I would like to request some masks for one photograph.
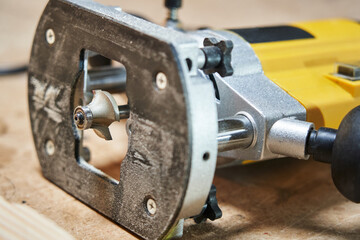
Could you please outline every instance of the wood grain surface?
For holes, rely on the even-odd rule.
[[[223,218],[214,222],[195,225],[192,220],[185,220],[184,239],[360,239],[360,206],[349,202],[340,195],[332,184],[330,169],[328,165],[309,161],[302,161],[291,159],[278,159],[257,164],[217,170],[215,180],[218,191],[218,200],[223,212]],[[43,177],[34,149],[28,115],[27,98],[26,74],[0,77],[0,195],[9,202],[26,205],[49,218],[78,239],[137,239],[133,235],[64,192]],[[195,1],[185,0],[180,16],[186,28],[205,26],[217,28],[243,27],[249,26],[279,24],[287,22],[336,17],[344,17],[359,19],[360,0],[302,0],[244,0],[240,1],[200,0]],[[47,1],[43,0],[30,1],[22,0],[0,0],[0,67],[10,66],[18,64],[27,63],[37,22]],[[166,13],[160,0],[135,0],[131,1],[120,0],[116,1],[100,1],[106,4],[120,6],[126,11],[140,14],[159,24],[163,23]],[[109,158],[101,163],[101,167],[105,171],[118,173],[123,148],[121,152],[108,152]]]
[[[41,215],[35,210],[25,205],[25,201],[22,202],[22,204],[16,203],[10,203],[5,200],[0,196],[0,239],[32,239],[45,240],[49,239],[58,240],[70,240],[74,239],[73,237],[61,228],[57,226],[54,222]]]

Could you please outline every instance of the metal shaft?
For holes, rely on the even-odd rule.
[[[126,71],[125,67],[120,67],[114,68],[110,66],[111,67],[105,67],[97,68],[89,70],[89,90],[99,90],[99,89],[110,92],[121,92],[125,91],[126,85]]]
[[[128,104],[126,105],[122,105],[118,107],[120,116],[120,119],[125,119],[129,118],[130,114],[130,109]]]
[[[219,131],[217,139],[218,143],[218,151],[221,152],[227,151],[235,149],[245,149],[249,147],[252,143],[254,138],[254,129],[252,124],[250,120],[246,116],[242,115],[238,115],[231,118],[223,119],[224,120],[219,120],[218,125]]]

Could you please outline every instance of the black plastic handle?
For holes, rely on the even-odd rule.
[[[360,203],[360,105],[352,110],[345,116],[340,125],[338,130],[327,128],[320,128],[318,131],[314,130],[309,133],[306,149],[307,153],[313,156],[314,160],[331,164],[333,182],[339,191],[341,193],[350,200],[356,203]]]

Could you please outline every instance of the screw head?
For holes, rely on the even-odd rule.
[[[47,154],[47,155],[52,156],[55,152],[55,147],[54,143],[50,140],[48,140],[47,142],[46,140],[45,146],[45,150]]]
[[[46,32],[46,40],[48,44],[52,45],[55,41],[55,34],[53,30],[52,29],[48,29]]]
[[[153,216],[156,212],[157,208],[155,200],[151,198],[149,198],[146,203],[146,207],[149,214]]]
[[[85,118],[83,112],[79,111],[74,114],[74,118],[75,124],[76,124],[78,128],[83,128],[85,122]]]
[[[156,78],[156,85],[159,90],[162,90],[166,88],[167,84],[167,79],[166,75],[162,72],[158,72],[160,73],[157,73]]]

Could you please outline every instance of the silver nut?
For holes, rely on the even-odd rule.
[[[167,84],[167,79],[166,75],[162,72],[158,72],[160,73],[157,73],[156,78],[156,85],[159,90],[162,90],[166,88]]]
[[[156,212],[157,208],[155,200],[151,198],[149,198],[146,203],[146,206],[147,210],[150,215],[154,215]]]
[[[46,40],[48,44],[52,45],[55,41],[55,34],[53,30],[52,29],[48,29],[46,32]]]
[[[48,140],[47,142],[46,140],[45,146],[45,150],[47,154],[47,155],[52,156],[55,152],[55,147],[54,143],[50,140]]]

